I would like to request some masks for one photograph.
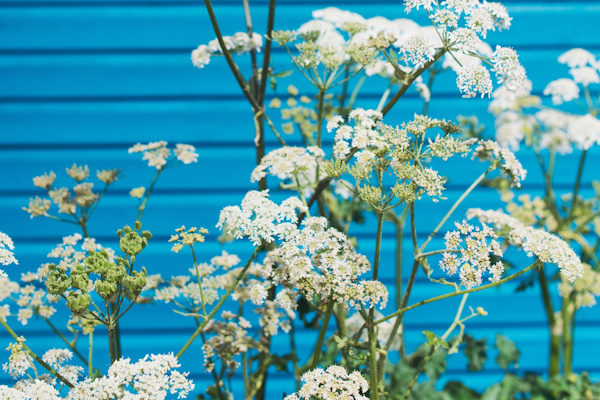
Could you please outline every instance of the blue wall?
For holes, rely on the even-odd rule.
[[[122,168],[126,175],[105,198],[91,223],[91,233],[104,245],[116,245],[114,233],[121,224],[134,221],[136,202],[128,197],[129,188],[149,183],[153,172],[125,149],[137,141],[163,140],[195,144],[200,152],[199,163],[164,173],[144,219],[155,236],[143,259],[151,273],[184,274],[190,261],[186,256],[170,254],[167,238],[181,224],[204,226],[211,230],[210,240],[200,247],[204,260],[222,251],[214,225],[221,206],[238,203],[246,190],[255,187],[248,182],[254,159],[251,113],[223,60],[217,60],[202,71],[192,67],[188,52],[214,37],[205,12],[199,1],[89,0],[0,0],[0,229],[13,237],[20,266],[10,267],[13,277],[40,264],[62,235],[73,233],[72,227],[41,219],[31,220],[20,208],[40,192],[32,187],[31,178],[51,169],[60,174],[74,162],[88,164],[92,168]],[[559,54],[572,47],[584,47],[596,53],[600,48],[600,2],[518,1],[505,1],[514,20],[510,31],[490,35],[490,42],[513,46],[518,49],[536,93],[540,93],[547,82],[567,74],[555,61]],[[469,322],[467,332],[476,337],[489,337],[489,344],[499,331],[515,340],[523,353],[519,370],[544,371],[546,366],[547,330],[538,288],[514,295],[515,283],[471,296],[469,305],[486,307],[490,315]],[[177,351],[193,330],[192,322],[160,306],[154,308],[139,306],[122,323],[125,354],[135,359],[146,353]],[[401,1],[317,1],[281,0],[276,18],[276,28],[294,28],[310,18],[310,10],[334,4],[369,16],[403,17]],[[436,83],[430,112],[433,116],[452,118],[459,114],[477,114],[492,133],[493,121],[486,113],[487,100],[461,100],[450,75]],[[597,335],[600,319],[597,308],[582,311],[576,327],[575,369],[600,374],[600,339]],[[405,316],[409,346],[422,342],[422,330],[444,331],[452,318],[458,302],[450,301]],[[447,200],[436,206],[421,204],[420,228],[424,234],[433,227],[457,195],[481,172],[453,162]],[[447,379],[461,379],[479,389],[503,376],[491,357],[483,372],[467,374],[463,357],[449,357]],[[215,10],[225,34],[244,30],[241,1],[215,0]],[[31,348],[42,350],[51,345],[60,345],[44,326],[34,321],[17,331],[28,337]],[[209,376],[203,373],[201,349],[198,344],[182,358],[184,365],[199,382],[208,382]],[[386,225],[383,246],[384,282],[393,283],[393,230]],[[496,192],[484,189],[474,194],[456,214],[460,217],[467,207],[500,207]],[[574,177],[577,155],[570,155],[557,166],[557,187],[568,188]],[[390,115],[391,122],[409,118],[422,102],[416,96],[406,96]],[[541,176],[530,153],[519,154],[530,173],[524,188],[535,193],[541,191]],[[355,228],[363,253],[372,254],[373,223]],[[255,29],[261,33],[266,19],[266,1],[252,1]],[[294,387],[284,376],[276,374],[268,392],[275,398]],[[593,150],[585,173],[583,190],[589,190],[600,154]],[[412,300],[428,297],[440,290],[419,278]],[[375,85],[365,88],[358,105],[374,108],[379,87]],[[290,68],[286,54],[276,49],[272,61],[277,69]],[[302,351],[309,352],[315,339],[314,332],[301,332]],[[246,255],[248,247],[236,243],[225,248]],[[96,339],[101,353],[106,353],[104,336]],[[277,146],[273,137],[268,135],[268,146]],[[2,348],[9,338],[0,333]],[[7,375],[0,375],[0,382],[9,383]],[[299,85],[303,93],[309,86]],[[240,64],[249,66],[244,57]],[[284,92],[286,81],[278,91]]]

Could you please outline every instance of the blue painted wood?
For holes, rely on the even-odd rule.
[[[39,265],[61,236],[73,233],[73,227],[42,219],[31,220],[20,208],[41,191],[32,187],[31,178],[51,169],[60,174],[75,161],[95,168],[123,168],[125,176],[104,199],[90,228],[101,243],[116,247],[115,230],[135,218],[135,202],[126,195],[130,188],[149,183],[153,173],[136,155],[127,155],[126,148],[135,142],[164,139],[195,144],[200,152],[199,163],[169,171],[162,177],[145,216],[145,224],[156,234],[151,245],[138,259],[153,273],[172,274],[184,273],[190,263],[189,255],[169,253],[169,233],[182,224],[207,226],[211,232],[206,243],[199,247],[199,258],[207,260],[224,249],[244,256],[250,253],[246,243],[218,244],[214,225],[221,207],[239,202],[245,191],[254,187],[248,180],[254,161],[251,114],[223,61],[217,59],[202,71],[191,67],[188,51],[213,38],[204,9],[194,0],[0,0],[0,193],[0,230],[13,236],[21,266],[8,268],[14,278],[23,270]],[[490,34],[490,42],[516,46],[533,82],[534,92],[540,93],[548,81],[566,75],[566,69],[556,65],[556,57],[571,46],[583,46],[594,51],[600,49],[597,25],[600,15],[600,2],[595,0],[573,2],[505,0],[514,19],[511,31]],[[497,332],[515,339],[523,354],[519,371],[545,372],[547,332],[538,288],[514,295],[515,282],[501,288],[472,295],[469,305],[486,307],[490,315],[470,321],[467,332],[477,337],[486,337],[491,347]],[[136,307],[123,322],[123,344],[129,357],[138,358],[146,353],[176,351],[193,330],[193,323],[162,305]],[[436,117],[453,118],[458,114],[477,114],[492,133],[493,120],[486,112],[488,101],[459,98],[451,71],[436,82],[430,113]],[[419,202],[419,237],[424,237],[460,193],[481,171],[459,158],[448,165],[448,200],[439,203]],[[576,334],[575,367],[600,376],[598,329],[600,325],[597,309],[581,310]],[[456,311],[456,298],[406,315],[407,344],[412,348],[422,342],[422,330],[444,331]],[[448,371],[442,381],[460,379],[478,390],[501,379],[503,373],[493,364],[494,352],[490,352],[484,372],[467,374],[464,356],[451,356],[448,361]],[[326,5],[320,1],[281,0],[275,27],[293,29],[310,17],[310,10]],[[392,18],[404,17],[403,7],[398,0],[359,1],[338,0],[326,2],[371,16],[379,14]],[[239,1],[215,0],[215,9],[227,34],[245,29]],[[41,321],[16,329],[28,336],[32,348],[41,350],[58,343]],[[391,284],[393,277],[394,235],[392,227],[385,224],[382,251],[382,280]],[[496,208],[502,206],[495,191],[481,189],[456,211],[459,218],[470,207]],[[368,216],[364,225],[355,225],[350,233],[359,239],[359,250],[370,257],[373,252],[374,218]],[[577,153],[560,160],[555,181],[561,191],[570,190],[578,157]],[[392,124],[411,118],[423,101],[410,91],[388,118]],[[200,347],[196,345],[182,360],[202,388],[211,381],[203,371]],[[532,153],[522,152],[519,157],[530,171],[524,189],[540,194],[543,180]],[[375,107],[383,82],[374,77],[365,87],[356,104],[365,107]],[[282,393],[294,390],[288,375],[273,372],[268,398],[280,398]],[[416,301],[444,292],[421,277],[417,280],[412,300]],[[260,33],[266,17],[266,0],[251,1],[256,29]],[[315,331],[298,330],[302,356],[306,358],[316,338]],[[97,332],[98,362],[106,366],[106,342],[102,332]],[[291,68],[286,55],[277,48],[272,63],[279,70]],[[599,177],[592,166],[584,172],[583,191],[589,194],[591,181]],[[289,79],[281,81],[277,92],[268,95],[284,97]],[[600,152],[595,149],[589,154],[589,166],[600,163]],[[303,94],[314,94],[304,81],[294,82]],[[275,347],[285,352],[286,338],[275,338]],[[243,57],[238,60],[247,74],[249,62]],[[411,258],[408,238],[404,246],[405,258]],[[387,311],[392,311],[395,294],[392,290]],[[285,195],[272,186],[274,198],[280,199]],[[277,146],[274,138],[268,136],[269,149]],[[7,335],[0,332],[0,345],[7,343]],[[240,387],[242,377],[234,376],[233,385]],[[441,238],[435,238],[431,247],[441,247]],[[270,110],[274,121],[279,121],[277,110]],[[9,383],[7,376],[0,374],[0,383]]]

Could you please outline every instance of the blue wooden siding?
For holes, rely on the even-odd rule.
[[[204,71],[193,68],[189,60],[190,50],[214,37],[203,8],[197,1],[91,0],[0,0],[0,229],[14,238],[21,266],[9,268],[13,277],[21,270],[37,267],[62,235],[73,233],[71,227],[41,219],[31,220],[20,208],[39,192],[32,187],[31,178],[53,168],[58,174],[74,162],[87,164],[92,168],[122,168],[126,175],[104,199],[91,223],[91,232],[103,245],[116,245],[114,233],[122,223],[134,221],[136,202],[128,197],[129,188],[149,183],[153,172],[125,149],[137,141],[163,140],[196,144],[200,154],[198,164],[169,171],[162,177],[145,216],[145,224],[156,236],[141,258],[151,273],[182,274],[190,262],[186,256],[172,254],[166,241],[173,229],[183,224],[206,226],[212,231],[207,243],[199,247],[204,260],[222,251],[214,226],[220,207],[238,203],[245,191],[253,187],[248,180],[254,161],[251,114],[223,60],[214,60]],[[596,52],[600,49],[600,1],[525,1],[505,1],[514,20],[510,31],[490,34],[490,42],[516,47],[538,94],[548,81],[563,76],[567,71],[556,64],[557,55],[572,47],[584,47]],[[486,308],[490,315],[470,321],[467,332],[477,337],[488,337],[490,345],[497,332],[515,339],[523,354],[518,370],[544,372],[546,364],[547,331],[538,288],[514,295],[513,283],[471,296],[469,304]],[[194,330],[191,322],[162,306],[139,306],[122,322],[123,344],[126,355],[135,359],[148,352],[175,352]],[[401,1],[312,1],[280,0],[276,28],[295,28],[310,17],[310,10],[334,4],[369,16],[403,17]],[[478,114],[491,133],[494,121],[486,114],[487,100],[460,99],[450,73],[435,84],[431,115],[453,119],[457,114]],[[581,311],[576,331],[575,367],[600,377],[600,315],[597,308]],[[448,200],[436,205],[421,203],[420,236],[432,229],[455,197],[481,172],[459,160],[451,164]],[[450,300],[405,316],[409,347],[421,343],[423,329],[442,331],[453,317],[457,302]],[[502,374],[490,358],[483,372],[467,373],[462,356],[451,356],[445,379],[460,379],[479,389],[500,379]],[[215,0],[215,9],[225,33],[245,30],[240,1]],[[40,350],[59,343],[44,326],[35,321],[16,330],[29,338],[30,347]],[[392,284],[394,240],[390,226],[384,228],[382,280]],[[469,207],[499,207],[496,192],[484,189],[477,192],[456,213],[457,219]],[[573,180],[577,155],[570,155],[557,165],[556,185],[565,191]],[[406,120],[421,106],[421,99],[409,93],[389,116],[390,121]],[[210,377],[202,371],[202,357],[198,343],[182,360],[202,386]],[[539,194],[542,179],[531,153],[523,152],[519,155],[530,172],[524,188]],[[353,233],[360,238],[360,251],[373,254],[373,222],[371,217],[364,226],[356,226]],[[287,375],[274,373],[268,396],[275,399],[294,389]],[[382,84],[375,79],[363,91],[358,103],[364,107],[375,107]],[[590,192],[590,180],[596,179],[600,152],[593,150],[584,175],[583,190]],[[265,25],[266,1],[251,1],[256,31]],[[427,298],[440,290],[419,278],[412,300]],[[290,68],[287,55],[275,49],[272,65],[280,69]],[[300,354],[310,351],[315,336],[313,332],[302,332]],[[225,247],[230,252],[248,253],[248,246],[236,242]],[[299,78],[297,85],[303,93],[310,94],[308,85]],[[96,346],[105,350],[106,342],[100,333]],[[268,136],[268,147],[277,146],[273,137]],[[102,350],[95,360],[107,362]],[[282,338],[277,338],[274,345],[286,346]],[[2,348],[9,338],[0,333]],[[8,376],[1,375],[0,383],[9,383]],[[248,67],[248,59],[240,58],[241,65]]]

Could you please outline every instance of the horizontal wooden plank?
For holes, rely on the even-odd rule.
[[[0,87],[0,99],[4,102],[25,100],[29,101],[59,98],[113,98],[116,102],[121,98],[154,97],[191,97],[214,100],[229,101],[231,96],[243,96],[223,58],[216,58],[205,68],[200,70],[194,67],[190,61],[188,51],[165,54],[85,54],[75,55],[34,54],[0,55],[0,72],[6,83]],[[567,68],[557,63],[557,58],[565,49],[545,50],[527,49],[519,51],[521,61],[533,81],[535,93],[541,93],[548,82],[567,75]],[[437,75],[433,90],[435,96],[449,96],[460,97],[456,84],[456,74],[449,72]],[[279,95],[287,99],[286,86],[292,82],[303,92],[311,96],[316,91],[305,78],[295,71],[293,76],[279,81]],[[386,88],[388,82],[378,77],[371,77],[361,90],[361,94],[378,99]],[[272,64],[276,71],[295,70],[287,53],[277,52],[273,55]],[[251,75],[249,57],[239,55],[236,59],[245,75]]]
[[[169,5],[160,6],[129,4],[125,7],[113,4],[109,6],[79,6],[66,4],[58,7],[39,7],[17,6],[5,7],[0,16],[0,47],[5,50],[23,49],[110,48],[194,48],[200,42],[207,41],[213,36],[202,21],[208,21],[204,8],[197,4]],[[522,3],[508,6],[514,21],[511,31],[489,36],[491,41],[514,45],[573,45],[584,46],[598,43],[597,36],[589,34],[595,31],[595,23],[600,13],[600,6],[592,3],[569,3],[547,5]],[[281,29],[295,28],[310,18],[310,7],[291,4],[281,8],[275,26]],[[215,11],[225,33],[245,30],[241,5],[215,6]],[[369,5],[351,5],[348,9],[367,16],[382,15],[392,19],[404,16],[404,7],[399,4],[381,5],[375,10]],[[265,25],[267,11],[265,6],[255,7],[253,14],[254,25],[260,27]],[[562,23],[549,31],[548,22],[559,18]],[[424,13],[415,14],[419,22],[424,23]]]
[[[6,196],[27,196],[44,195],[44,190],[33,186],[32,178],[52,170],[58,175],[55,187],[72,186],[73,182],[65,173],[65,169],[71,167],[75,163],[89,167],[98,192],[104,185],[95,179],[96,170],[107,169],[121,169],[124,173],[108,193],[126,197],[131,187],[148,186],[155,173],[155,169],[147,166],[139,154],[128,154],[125,146],[121,148],[106,148],[94,149],[92,145],[79,148],[56,150],[19,148],[0,150],[0,170],[12,171],[0,184],[0,193]],[[218,147],[198,145],[198,163],[187,165],[179,165],[163,172],[156,187],[163,196],[178,195],[212,197],[216,203],[219,194],[235,194],[241,197],[244,192],[256,188],[256,184],[250,182],[250,175],[256,163],[253,148],[239,147],[228,148],[227,143]],[[487,168],[485,163],[465,158],[457,157],[445,162],[435,162],[431,165],[449,179],[447,185],[449,191],[448,197],[465,189]],[[559,190],[571,189],[580,153],[575,152],[558,158],[556,170],[553,182]],[[524,183],[525,188],[535,190],[542,186],[543,178],[535,156],[532,152],[524,150],[516,154],[528,171],[528,176]],[[600,159],[600,149],[592,148],[589,153],[583,177],[584,188],[588,188],[592,180],[597,179],[597,175],[592,167]],[[280,181],[271,177],[270,184],[273,189],[277,188]],[[496,176],[498,172],[492,172],[489,176]],[[135,200],[129,200],[130,204],[135,204]],[[235,159],[235,169],[231,166]],[[215,171],[209,175],[205,171]],[[486,191],[486,195],[494,193]],[[288,191],[288,195],[294,194]]]

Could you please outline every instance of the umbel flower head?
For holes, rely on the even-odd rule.
[[[369,400],[365,395],[368,391],[369,387],[368,381],[363,377],[359,371],[353,371],[349,374],[344,367],[337,365],[331,365],[325,370],[318,368],[307,372],[302,375],[301,380],[303,384],[301,388],[297,393],[288,396],[283,400],[310,400],[314,399],[329,400],[338,400],[342,399],[349,400]]]
[[[2,232],[0,232],[0,264],[5,265],[18,264],[18,261],[15,257],[13,252],[14,250],[14,245],[12,240],[9,236]],[[6,275],[0,268],[0,276]]]
[[[492,224],[496,227],[496,231],[503,234],[507,239],[510,244],[523,248],[529,257],[535,256],[541,262],[555,264],[560,270],[561,275],[570,282],[572,282],[581,277],[583,272],[583,265],[580,259],[564,240],[557,236],[543,230],[524,225],[521,221],[499,210],[484,210],[475,208],[467,210],[467,218],[476,218],[482,222]]]
[[[147,161],[149,166],[160,170],[166,167],[168,161],[171,155],[171,149],[167,148],[168,143],[165,141],[158,141],[145,144],[138,143],[128,149],[128,153],[143,153],[143,160]],[[177,160],[184,164],[196,163],[198,155],[194,146],[187,144],[177,144],[173,152]]]
[[[490,274],[489,281],[496,282],[501,279],[504,267],[501,261],[493,262],[491,256],[501,257],[503,253],[499,244],[496,239],[496,234],[491,228],[484,224],[480,227],[474,226],[467,223],[467,220],[460,223],[455,222],[456,230],[447,232],[445,236],[445,241],[446,247],[449,251],[444,253],[440,265],[443,270],[450,275],[454,275],[458,272],[462,285],[469,288],[482,284],[482,277],[485,272]]]

